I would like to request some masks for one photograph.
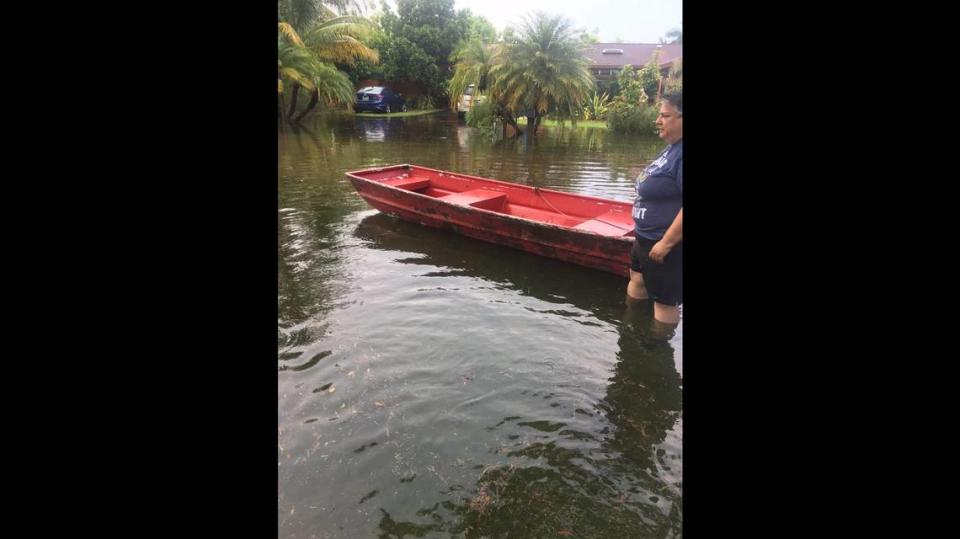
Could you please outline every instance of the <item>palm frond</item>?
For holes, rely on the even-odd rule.
[[[304,43],[294,28],[289,23],[283,22],[278,22],[278,31],[287,41],[295,45],[303,47]]]
[[[376,50],[371,49],[355,38],[348,36],[342,36],[340,37],[315,46],[310,49],[322,60],[339,63],[352,64],[359,60],[364,60],[374,63],[379,62],[379,55]]]
[[[363,43],[361,39],[368,35],[373,27],[368,20],[358,17],[345,16],[322,22],[312,27],[305,33],[304,40],[307,48],[311,49],[322,60],[334,62],[352,64],[359,60],[364,60],[374,63],[379,61],[378,53]]]
[[[286,67],[280,69],[282,76],[283,76],[296,82],[308,90],[312,91],[315,86],[313,80],[310,76],[292,68]]]
[[[331,8],[325,5],[321,5],[319,11],[319,15],[321,20],[325,20],[335,18],[339,16],[339,14]]]
[[[336,69],[333,65],[327,64],[321,64],[316,73],[313,81],[321,99],[328,105],[334,105],[352,102],[354,98],[353,85],[346,74]]]

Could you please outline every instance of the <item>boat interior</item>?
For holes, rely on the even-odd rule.
[[[632,204],[541,189],[533,187],[479,178],[408,165],[398,166],[347,173],[351,176],[418,193],[451,203],[473,207],[536,221],[609,236],[632,236],[634,223],[631,214]]]

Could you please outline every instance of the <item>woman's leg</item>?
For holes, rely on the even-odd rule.
[[[654,302],[654,318],[655,320],[664,324],[677,325],[680,320],[678,306],[667,305],[656,302]]]
[[[645,286],[642,274],[631,269],[630,270],[630,280],[628,284],[627,291],[628,300],[644,300],[649,299],[649,296]]]

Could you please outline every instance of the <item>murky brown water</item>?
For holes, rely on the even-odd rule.
[[[680,537],[682,506],[682,325],[669,344],[646,338],[650,314],[627,311],[623,304],[626,279],[396,220],[369,208],[355,193],[342,172],[369,166],[408,163],[604,197],[632,200],[635,172],[663,146],[659,139],[621,138],[600,129],[549,129],[535,141],[492,141],[445,113],[400,119],[315,118],[302,129],[282,128],[279,147],[278,508],[278,537]]]

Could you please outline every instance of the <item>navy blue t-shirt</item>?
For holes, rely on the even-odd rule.
[[[632,213],[635,223],[635,236],[653,240],[660,240],[674,220],[682,207],[682,156],[683,150],[682,141],[667,146],[650,165],[646,167],[637,179],[636,189],[637,193]]]

